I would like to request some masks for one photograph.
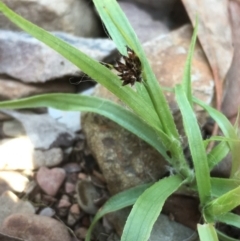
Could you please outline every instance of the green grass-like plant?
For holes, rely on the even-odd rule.
[[[176,99],[183,118],[183,122],[193,162],[193,168],[190,168],[182,150],[181,138],[175,125],[173,117],[161,87],[158,83],[145,55],[144,51],[126,17],[115,0],[92,0],[107,30],[121,54],[126,55],[126,46],[130,47],[141,60],[143,83],[136,83],[136,89],[126,86],[122,86],[119,77],[103,65],[92,59],[77,49],[28,21],[12,11],[4,4],[0,2],[0,11],[15,24],[59,53],[96,81],[105,87],[125,103],[130,108],[128,110],[108,100],[100,98],[70,94],[46,94],[17,100],[0,102],[0,108],[13,109],[39,107],[53,107],[61,110],[72,111],[87,111],[94,112],[109,118],[136,135],[145,141],[158,151],[166,160],[174,171],[171,175],[156,182],[135,187],[111,197],[95,216],[87,234],[86,241],[90,241],[91,232],[98,220],[104,215],[128,206],[134,205],[127,221],[120,241],[148,241],[154,223],[161,212],[164,203],[168,197],[180,188],[186,185],[198,194],[200,201],[200,208],[203,218],[203,223],[197,226],[198,233],[201,241],[234,240],[215,229],[214,224],[219,221],[239,228],[239,216],[230,211],[240,204],[240,186],[240,164],[239,160],[240,144],[236,129],[223,114],[192,96],[191,85],[191,62],[197,35],[197,25],[195,28],[184,71],[182,84],[175,87]],[[199,105],[208,112],[220,127],[223,133],[224,137],[213,137],[212,140],[218,140],[219,144],[212,149],[210,153],[206,153],[207,142],[203,140],[193,108],[194,103]],[[210,176],[210,171],[226,156],[229,151],[232,156],[232,166],[230,178],[214,178]]]

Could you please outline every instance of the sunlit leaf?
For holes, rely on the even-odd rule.
[[[125,225],[123,233],[120,241],[147,241],[149,237],[154,224],[160,214],[163,205],[167,198],[174,192],[183,184],[183,180],[177,176],[172,176],[160,180],[153,185],[144,192],[138,199],[134,205]]]

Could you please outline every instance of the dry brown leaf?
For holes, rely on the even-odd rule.
[[[240,67],[239,69],[240,61],[240,1],[229,1],[229,12],[232,28],[233,38],[234,54],[232,64],[230,69],[226,77],[225,90],[225,94],[224,101],[222,106],[222,110],[225,115],[229,117],[234,122],[240,103]]]
[[[212,67],[217,67],[219,72],[219,78],[224,79],[230,67],[233,55],[231,26],[229,21],[228,6],[228,0],[221,0],[223,1],[215,0],[182,0],[184,4],[190,18],[192,22],[195,22],[195,18],[198,13],[199,21],[198,36],[202,46]]]
[[[222,84],[230,67],[233,58],[232,37],[231,28],[229,19],[228,8],[228,0],[221,0],[223,1],[215,0],[182,0],[182,1],[193,24],[197,14],[199,17],[199,22],[198,37],[205,53],[207,57],[214,75],[214,79],[216,87],[217,101],[217,107],[219,110],[222,96]]]

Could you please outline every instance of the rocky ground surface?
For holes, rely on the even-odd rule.
[[[0,117],[0,240],[7,241],[83,241],[94,215],[110,196],[128,188],[144,183],[157,180],[166,174],[166,163],[162,156],[138,138],[111,121],[93,113],[65,112],[49,108],[40,108],[17,111],[13,110],[1,110]],[[122,104],[116,97],[90,79],[68,61],[43,44],[26,34],[18,31],[6,18],[0,15],[0,100],[12,100],[44,93],[76,93],[93,94]],[[192,29],[189,19],[181,2],[176,0],[158,1],[118,1],[143,44],[147,56],[160,84],[165,87],[171,87],[182,81],[183,69],[192,35]],[[93,6],[89,1],[77,0],[51,1],[47,4],[44,0],[30,2],[4,0],[8,6],[28,19],[66,41],[98,61],[113,62],[120,57],[114,44],[106,35]],[[167,240],[195,240],[196,223],[201,219],[198,209],[198,200],[190,196],[177,194],[171,197],[163,208],[164,215],[159,216],[151,235],[150,241]],[[201,45],[197,43],[192,65],[193,94],[208,104],[212,104],[214,95],[214,83],[211,69]],[[101,220],[92,234],[92,241],[118,241],[130,209],[125,210],[108,215]],[[178,128],[184,139],[183,129],[178,109],[173,96],[169,91],[166,96],[176,121]],[[206,113],[196,107],[199,124],[203,126],[207,119]],[[225,164],[224,168],[217,171],[224,175],[229,172],[229,163]]]

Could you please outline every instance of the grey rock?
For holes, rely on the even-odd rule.
[[[9,116],[3,113],[0,113],[0,121],[12,120],[10,119],[13,119]]]
[[[19,122],[16,120],[11,120],[3,122],[3,132],[6,136],[11,137],[15,137],[22,136],[26,134],[24,129],[20,122]]]
[[[194,235],[195,231],[181,224],[174,221],[171,221],[168,216],[161,214],[157,219],[154,225],[150,236],[149,241],[179,241],[188,240],[188,238]],[[124,209],[116,212],[110,213],[107,215],[107,219],[113,224],[118,235],[121,237],[123,230],[125,224],[128,216],[131,210],[131,208],[126,208]]]
[[[18,172],[8,171],[0,171],[0,195],[4,192],[8,190],[12,191],[21,192],[25,189],[26,186],[29,181],[25,176]]]
[[[69,83],[68,79],[59,81],[61,80],[50,81],[46,83],[32,84],[29,83],[27,84],[13,79],[0,77],[0,100],[9,100],[22,98],[39,94],[48,93],[72,93],[76,92],[76,86],[69,84]]]
[[[63,166],[63,168],[66,172],[67,173],[71,173],[80,172],[81,170],[81,168],[79,164],[75,162],[71,162],[66,164]]]
[[[69,75],[78,75],[82,72],[66,59],[39,41],[25,33],[0,30],[0,74],[5,74],[22,81],[26,83],[43,83],[47,81]],[[95,39],[75,37],[71,35],[59,32],[54,32],[53,34],[58,37],[79,49],[89,56],[99,61],[100,61],[110,53],[115,47],[114,43],[110,40],[106,39]]]
[[[15,170],[34,169],[33,162],[33,157],[32,157],[34,150],[34,148],[29,138],[25,136],[26,137],[21,137],[8,139],[4,139],[0,141],[0,169],[5,170]]]
[[[81,113],[80,111],[65,111],[59,110],[52,108],[48,108],[48,112],[51,117],[58,120],[58,122],[64,124],[67,128],[73,132],[77,132],[78,131],[81,129],[80,117]]]
[[[46,207],[42,209],[39,213],[39,215],[43,216],[52,217],[54,216],[56,212],[55,211],[55,210],[49,207]]]
[[[3,224],[1,227],[1,231],[5,234],[18,237],[30,241],[36,241],[34,240],[43,241],[71,241],[71,239],[66,226],[60,222],[52,218],[44,216],[37,215],[31,214],[33,215],[20,213],[14,214],[5,219]]]
[[[158,10],[159,10],[159,14],[164,14],[169,13],[169,12],[173,7],[177,0],[122,0],[125,1],[135,3],[140,3],[147,7],[147,6],[152,7]]]
[[[59,148],[54,148],[44,151],[39,150],[35,150],[33,145],[30,139],[25,136],[9,139],[4,139],[0,141],[0,169],[7,170],[32,170],[38,168],[42,166],[46,166],[51,167],[57,165],[62,162],[63,158],[63,151]]]
[[[63,160],[63,152],[61,148],[53,148],[45,151],[35,150],[33,156],[33,158],[34,168],[38,168],[44,166],[49,167],[56,166],[62,162]]]
[[[171,88],[182,81],[183,76],[183,72],[192,35],[192,25],[186,25],[174,31],[169,34],[162,36],[160,36],[144,44],[144,49],[145,51],[151,66],[161,86]],[[206,57],[199,43],[197,41],[193,56],[192,69],[191,75],[192,81],[192,88],[194,96],[195,96],[203,101],[207,104],[211,104],[213,99],[214,93],[214,83],[212,73]],[[167,92],[166,97],[169,103],[172,110],[174,111],[177,109],[176,104],[174,100],[174,94]],[[201,113],[201,108],[196,106],[196,111]]]
[[[158,240],[165,241],[173,241],[171,240],[177,241],[181,241],[186,240],[193,235],[194,235],[195,231],[188,228],[174,221],[172,221],[166,216],[162,214],[161,214],[154,225],[150,236],[149,241],[160,241]]]
[[[61,146],[66,147],[70,146],[74,139],[74,134],[63,125],[56,120],[51,117],[47,114],[38,115],[30,113],[22,113],[14,111],[9,111],[3,110],[1,111],[13,117],[22,123],[23,126],[35,149],[41,149],[46,150],[52,147],[57,147]]]
[[[2,225],[6,217],[11,216],[9,215],[19,213],[34,214],[35,212],[35,210],[31,203],[27,201],[23,201],[18,198],[15,194],[10,191],[5,191],[0,197],[0,227],[2,227]]]
[[[25,18],[29,20],[39,26],[49,31],[62,31],[76,35],[86,37],[97,37],[101,32],[98,19],[95,13],[93,8],[89,2],[82,0],[61,0],[61,3],[57,0],[47,1],[42,0],[34,1],[27,1],[21,0],[17,1],[6,0],[2,1],[7,4],[10,8]],[[1,15],[0,20],[0,28],[5,29],[10,29],[14,30],[19,29],[7,19]]]
[[[123,2],[120,1],[119,4],[122,9],[126,15],[129,21],[141,42],[145,42],[154,38],[162,34],[165,34],[169,32],[169,28],[168,28],[165,20],[166,14],[158,8],[153,7],[141,4],[138,4],[133,1]],[[141,19],[144,21],[139,21],[139,19]]]
[[[166,162],[161,157],[156,150],[155,150],[135,136],[117,124],[99,115],[92,113],[83,114],[82,123],[83,121],[83,129],[86,135],[88,146],[96,159],[103,174],[106,180],[107,186],[112,195],[129,188],[140,184],[158,180],[162,175],[166,173]]]

